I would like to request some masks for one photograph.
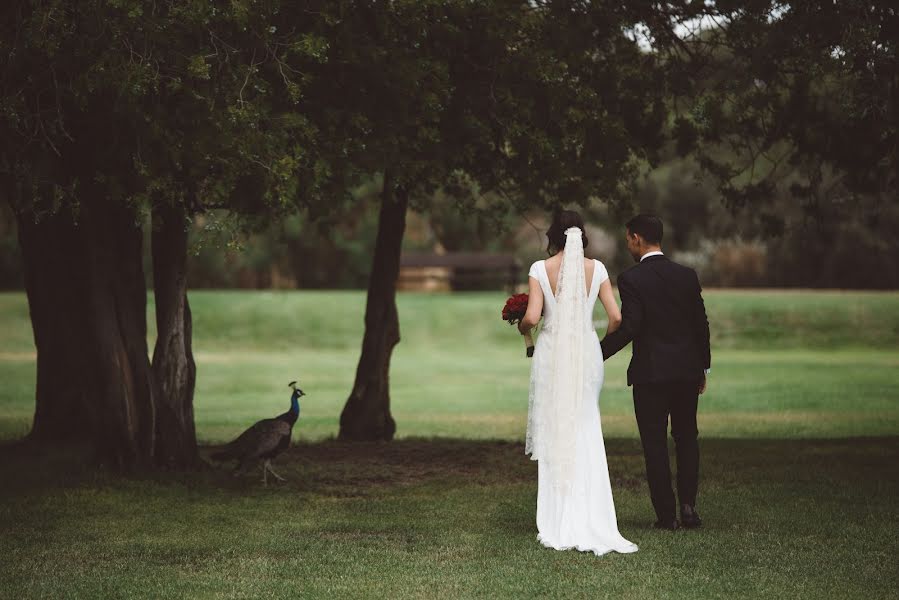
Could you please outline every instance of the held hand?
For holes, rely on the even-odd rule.
[[[701,380],[698,391],[698,394],[701,395],[705,392],[707,383],[707,376],[704,374]]]
[[[519,332],[523,335],[527,334],[528,331],[530,331],[531,327],[525,325],[523,321],[519,321],[517,325]]]

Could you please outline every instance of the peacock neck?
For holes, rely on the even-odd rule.
[[[289,412],[296,417],[299,415],[300,410],[299,399],[298,395],[293,395],[291,399],[291,407]]]

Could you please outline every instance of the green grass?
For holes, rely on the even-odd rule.
[[[0,598],[139,598],[362,597],[892,598],[899,587],[896,563],[899,489],[899,293],[710,291],[705,295],[714,333],[713,372],[700,408],[702,466],[699,507],[707,526],[699,532],[654,532],[629,392],[623,381],[629,350],[609,362],[601,406],[620,528],[642,548],[636,555],[603,557],[544,549],[535,541],[536,468],[523,453],[528,367],[520,338],[498,318],[503,294],[399,295],[403,340],[394,353],[391,396],[400,440],[387,444],[344,445],[333,442],[339,412],[352,383],[360,343],[364,296],[356,292],[192,292],[198,374],[196,413],[199,437],[212,444],[228,439],[254,420],[285,409],[288,380],[299,378],[308,394],[295,434],[298,444],[276,462],[288,483],[264,490],[254,474],[235,479],[222,470],[123,478],[85,465],[82,455],[38,450],[10,443],[27,432],[33,410],[34,358],[25,296],[0,293],[0,439],[9,441],[0,451]]]
[[[703,397],[700,417],[703,434],[712,437],[821,437],[895,434],[899,429],[899,407],[895,371],[899,361],[899,293],[747,292],[724,291],[706,293],[715,341],[709,393]],[[307,393],[297,437],[315,441],[336,435],[339,412],[352,385],[361,342],[364,295],[357,292],[228,292],[192,292],[198,377],[195,403],[199,436],[210,443],[227,440],[256,418],[283,410],[287,402],[287,381],[299,379]],[[529,362],[523,358],[522,339],[498,315],[505,296],[498,294],[437,295],[403,294],[399,296],[403,340],[395,351],[392,366],[392,409],[398,424],[398,436],[447,436],[480,439],[520,439],[525,424]],[[0,391],[0,439],[15,439],[27,433],[33,413],[34,351],[25,299],[22,294],[0,294],[0,376],[6,384]],[[627,349],[609,361],[601,405],[606,436],[634,437],[635,430],[630,392],[624,381],[629,353]]]
[[[103,473],[82,473],[60,458],[16,454],[0,467],[5,482],[1,551],[0,593],[9,598],[185,597],[196,598],[286,597],[425,598],[441,597],[780,598],[891,598],[896,590],[896,493],[895,466],[899,453],[895,438],[855,440],[704,440],[701,504],[707,528],[694,532],[659,533],[648,527],[650,507],[642,479],[642,459],[637,441],[617,439],[607,444],[621,531],[642,548],[637,554],[602,557],[544,549],[534,540],[535,470],[518,443],[461,440],[405,441],[349,447],[330,442],[296,447],[278,461],[289,483],[264,490],[255,478],[236,480],[221,472],[206,472],[194,478],[118,479]],[[59,481],[48,481],[47,473],[63,474]]]

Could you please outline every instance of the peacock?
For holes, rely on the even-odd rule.
[[[211,455],[212,459],[218,461],[237,460],[236,472],[242,471],[246,464],[263,459],[263,482],[267,487],[267,476],[270,472],[278,481],[286,481],[271,468],[271,460],[287,448],[290,443],[293,426],[297,420],[300,413],[299,398],[306,394],[296,386],[296,380],[287,385],[292,389],[290,410],[276,417],[260,420],[219,451]]]

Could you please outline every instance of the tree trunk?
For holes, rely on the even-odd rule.
[[[69,208],[44,216],[36,224],[32,210],[17,211],[19,238],[24,260],[26,287],[37,353],[36,417],[29,438],[40,443],[78,439],[93,443],[101,459],[123,469],[149,464],[153,455],[154,387],[146,346],[146,291],[141,258],[141,232],[132,210],[117,203],[87,200],[80,203],[77,223]]]
[[[191,313],[187,297],[187,241],[186,214],[182,206],[165,204],[154,208],[152,240],[154,291],[156,306],[157,338],[152,361],[152,368],[159,393],[156,405],[156,463],[161,466],[174,467],[189,467],[197,464],[199,459],[194,421],[193,404],[196,370],[192,349],[192,326]]]
[[[394,189],[393,178],[389,172],[385,174],[377,237],[368,289],[363,344],[353,389],[341,414],[339,440],[392,440],[396,427],[390,412],[389,379],[389,368],[392,351],[400,339],[398,315],[396,304],[396,283],[398,278],[401,248],[405,225],[408,194],[404,188]]]
[[[87,406],[93,423],[94,442],[102,457],[122,469],[151,466],[154,453],[155,405],[157,395],[148,357],[146,338],[146,287],[142,263],[142,233],[132,210],[115,202],[92,202],[81,205],[81,233],[87,250],[88,272],[88,303],[87,320],[90,326],[89,346],[83,350],[89,352],[93,366],[90,375],[95,385],[94,396]]]
[[[36,401],[34,420],[29,438],[38,442],[89,440],[92,432],[86,404],[91,400],[90,382],[87,374],[88,360],[86,314],[86,258],[71,213],[66,210],[44,217],[38,224],[31,213],[16,212],[19,244],[22,252],[26,291],[37,354]]]

